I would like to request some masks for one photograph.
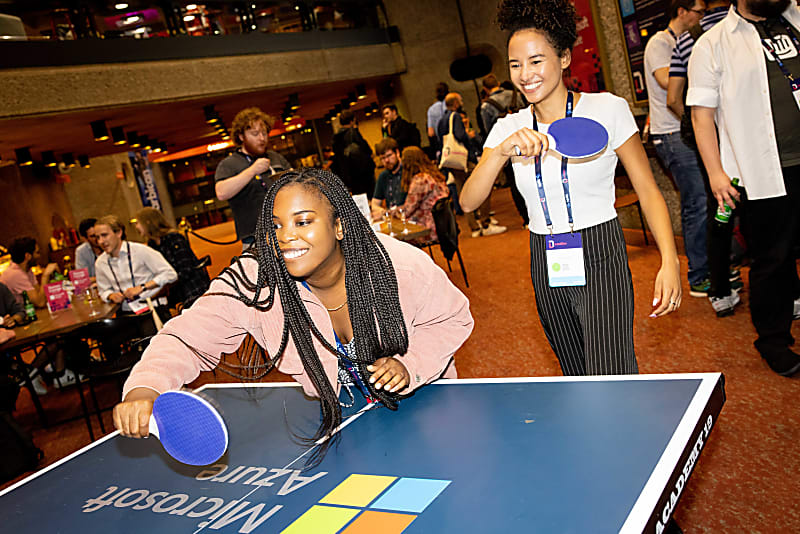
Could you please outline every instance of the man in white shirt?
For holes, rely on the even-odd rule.
[[[666,29],[658,32],[647,42],[644,55],[645,77],[649,101],[651,137],[658,156],[671,173],[680,190],[682,228],[685,249],[689,265],[688,276],[691,297],[707,297],[710,286],[707,256],[706,233],[707,200],[700,161],[697,152],[685,144],[680,135],[680,119],[667,106],[667,93],[670,63],[677,38],[691,27],[699,23],[705,11],[705,0],[673,0],[670,6],[670,22]]]
[[[739,0],[723,20],[700,37],[694,47],[689,63],[689,87],[686,104],[692,107],[692,117],[697,144],[709,177],[710,187],[720,206],[743,203],[744,217],[742,228],[752,261],[749,280],[751,317],[758,335],[755,346],[772,370],[783,376],[790,376],[800,370],[800,356],[788,348],[794,341],[791,335],[793,300],[800,296],[800,286],[794,254],[800,231],[800,139],[797,128],[800,110],[790,79],[800,73],[800,11],[792,0]],[[739,177],[744,194],[730,184],[733,177]]]
[[[121,303],[123,312],[137,312],[147,305],[142,303],[147,297],[151,297],[159,292],[162,287],[177,280],[177,273],[158,251],[140,243],[133,243],[125,240],[123,233],[124,228],[116,216],[104,216],[96,222],[95,228],[99,243],[104,251],[97,259],[95,265],[99,294],[102,299],[110,302]]]

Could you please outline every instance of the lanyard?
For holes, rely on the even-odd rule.
[[[136,287],[132,264],[130,249],[130,243],[126,241],[128,261],[131,278],[131,287]],[[124,293],[110,260],[111,258],[110,255],[107,259],[108,265],[120,293]]]
[[[536,183],[546,223],[551,235],[553,232],[553,225],[550,216],[543,182],[541,162],[541,156],[535,156],[535,163]],[[568,158],[562,155],[561,166],[561,177],[569,223],[571,232],[573,231],[574,223],[571,205],[571,200],[567,170]],[[573,93],[568,90],[565,117],[572,117],[573,107]],[[533,130],[538,132],[538,123],[536,117],[535,110],[532,108],[533,124]]]
[[[789,81],[793,91],[794,89],[794,78],[775,50],[773,44],[762,38],[761,41],[763,47],[772,57],[783,74]],[[781,16],[780,20],[783,24],[795,48],[796,52],[800,52],[800,41],[794,32],[792,27],[785,18]],[[767,25],[762,22],[760,26],[764,31],[772,42],[774,42],[775,38],[768,28]]]
[[[339,359],[352,377],[353,381],[370,404],[378,402],[370,393],[353,363],[347,356],[347,351],[339,338],[334,329],[334,333],[337,349]],[[306,281],[301,281],[303,286],[310,291],[311,291]],[[352,398],[352,393],[349,394]]]

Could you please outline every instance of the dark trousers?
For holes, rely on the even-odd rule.
[[[797,271],[794,249],[800,236],[800,165],[782,169],[787,194],[780,197],[745,201],[742,225],[743,232],[752,261],[749,274],[751,318],[758,335],[755,345],[761,356],[768,360],[786,350],[794,341],[791,332],[793,313],[793,302],[800,294],[800,282]]]
[[[523,220],[523,224],[527,226],[529,222],[529,216],[525,200],[516,185],[515,177],[510,160],[506,165],[503,170],[505,174],[507,183],[510,187],[513,201],[519,214]]]
[[[731,287],[729,279],[730,271],[730,259],[734,225],[734,219],[741,214],[742,210],[738,204],[727,223],[721,223],[715,219],[718,206],[716,198],[711,191],[707,174],[703,168],[703,174],[707,195],[707,240],[709,275],[711,287],[708,293],[709,297],[724,297],[730,295]],[[744,193],[744,189],[739,187],[740,193]]]
[[[634,301],[633,286],[622,229],[617,218],[580,231],[582,238],[587,282],[585,286],[569,287],[549,287],[548,280],[545,247],[546,236],[531,233],[530,241],[531,255],[531,273],[539,317],[547,338],[559,361],[564,375],[633,374],[638,372],[633,343],[633,323]]]

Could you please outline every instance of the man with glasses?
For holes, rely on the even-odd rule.
[[[382,217],[384,211],[389,209],[393,206],[402,206],[406,198],[406,193],[401,187],[402,173],[401,154],[397,141],[389,136],[379,142],[375,148],[376,153],[380,158],[384,169],[378,177],[371,202],[372,218],[377,221]]]
[[[706,208],[707,200],[699,155],[682,140],[680,133],[680,119],[667,105],[667,93],[671,58],[679,36],[699,23],[705,12],[706,3],[702,0],[673,0],[670,6],[670,21],[667,28],[656,33],[647,43],[644,56],[645,78],[648,93],[650,118],[650,134],[658,157],[673,176],[680,193],[682,230],[685,249],[689,264],[688,275],[691,297],[707,297],[710,287],[706,235]]]
[[[242,243],[243,251],[253,245],[256,225],[266,191],[276,174],[291,169],[290,163],[279,153],[267,149],[269,132],[274,120],[258,108],[252,107],[241,111],[235,116],[232,126],[232,136],[237,149],[218,164],[215,175],[215,190],[218,200],[228,200],[233,213],[237,237]]]

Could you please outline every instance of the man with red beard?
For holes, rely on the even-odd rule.
[[[698,38],[689,61],[689,87],[686,104],[692,107],[692,118],[697,145],[707,171],[710,187],[720,207],[742,204],[744,209],[742,228],[752,261],[749,278],[751,318],[758,336],[754,346],[772,370],[783,377],[800,372],[800,356],[789,348],[794,342],[791,332],[794,306],[798,304],[800,289],[794,249],[800,235],[800,138],[797,128],[800,110],[800,11],[793,0],[740,0],[725,18]],[[739,177],[741,188],[734,187],[730,181]]]
[[[233,213],[237,237],[242,243],[243,251],[253,245],[256,226],[266,191],[271,184],[274,176],[291,168],[290,163],[279,153],[267,149],[269,132],[274,120],[258,108],[252,107],[241,110],[235,117],[232,126],[232,136],[237,149],[218,164],[215,175],[215,190],[218,200],[228,200]]]

